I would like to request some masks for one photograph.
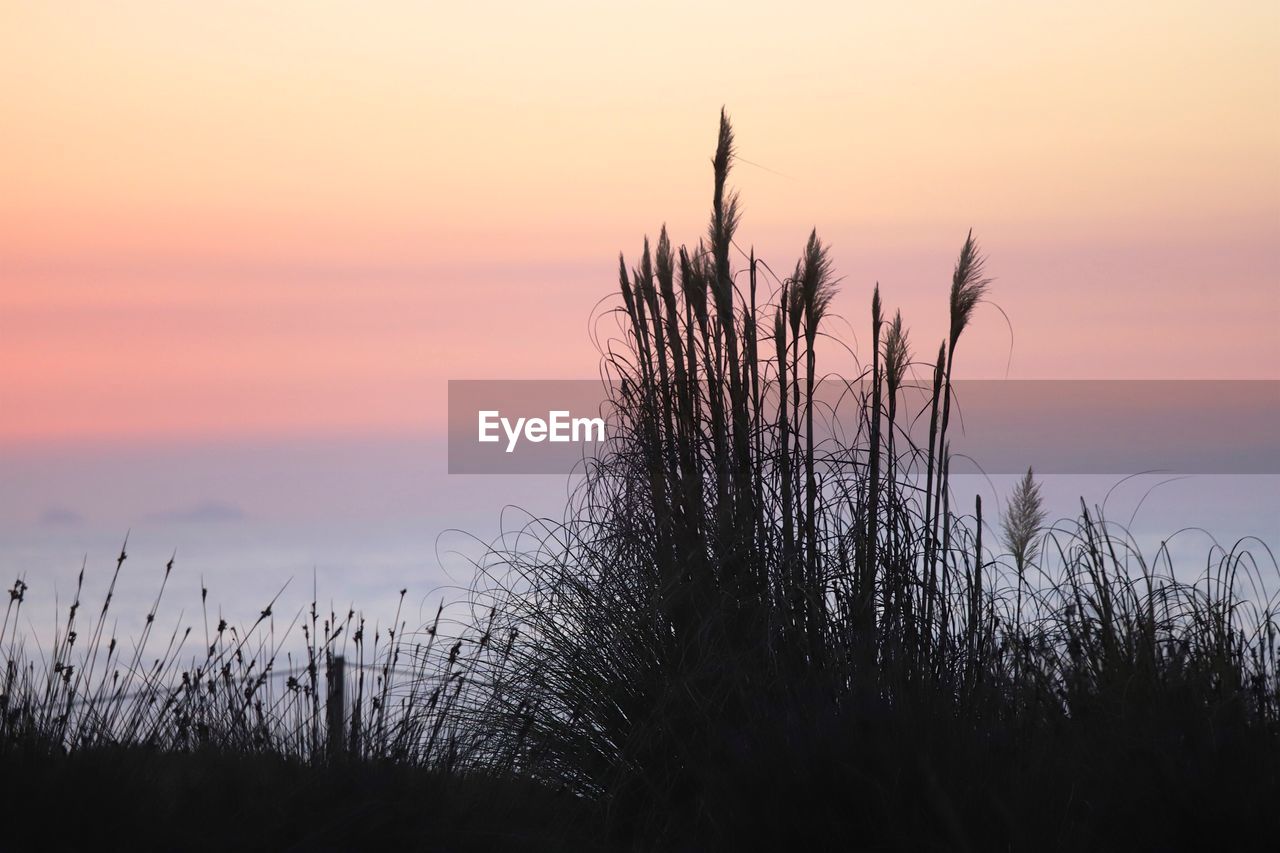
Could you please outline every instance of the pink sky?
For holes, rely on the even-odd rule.
[[[970,225],[989,252],[994,298],[1014,323],[1013,378],[1280,378],[1280,9],[1273,3],[1071,4],[990,4],[923,11],[739,4],[691,11],[680,5],[446,8],[432,4],[104,4],[76,9],[4,2],[0,16],[0,447],[40,443],[408,433],[440,427],[447,378],[595,376],[597,365],[587,326],[598,299],[614,294],[617,250],[633,254],[665,220],[679,243],[703,234],[717,109],[726,104],[735,120],[743,159],[732,176],[747,205],[741,236],[778,270],[790,268],[812,225],[832,244],[845,289],[834,306],[862,333],[872,282],[879,280],[890,306],[901,306],[920,353],[929,354],[943,334],[949,268]],[[962,344],[960,371],[969,376],[1004,377],[1010,340],[1003,317],[988,306]]]

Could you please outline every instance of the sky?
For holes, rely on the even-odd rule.
[[[0,495],[0,572],[65,572],[70,558],[54,544],[74,540],[105,564],[107,535],[168,520],[155,539],[193,538],[202,520],[219,529],[299,530],[288,559],[228,548],[204,558],[215,575],[231,562],[324,563],[313,531],[355,528],[337,548],[355,563],[393,515],[419,553],[444,529],[496,516],[495,491],[441,474],[446,380],[462,378],[593,378],[600,360],[589,333],[602,301],[615,293],[617,252],[630,256],[666,222],[676,243],[696,241],[705,229],[717,115],[723,105],[735,121],[741,159],[731,178],[746,206],[740,238],[776,269],[789,269],[813,226],[830,244],[843,280],[833,310],[861,330],[875,281],[925,353],[943,336],[950,268],[969,228],[982,240],[996,282],[957,358],[961,377],[1280,379],[1280,6],[1274,3],[681,4],[157,3],[32,4],[0,0],[0,458],[8,481]],[[551,505],[563,492],[563,480],[513,486],[513,494]],[[280,458],[310,447],[305,473]]]

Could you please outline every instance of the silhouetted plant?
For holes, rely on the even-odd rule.
[[[1002,519],[1014,569],[983,545],[982,501],[964,518],[952,512],[949,436],[956,346],[988,288],[984,259],[971,233],[964,240],[950,286],[950,326],[923,397],[909,382],[908,332],[899,313],[886,325],[877,285],[872,295],[871,364],[846,378],[818,371],[816,352],[836,282],[827,249],[813,231],[791,276],[760,290],[763,262],[737,245],[738,201],[725,187],[733,159],[733,130],[721,115],[708,243],[674,249],[664,227],[654,256],[646,239],[636,264],[620,261],[619,333],[602,352],[616,428],[609,451],[589,464],[563,524],[545,523],[494,551],[483,565],[475,600],[519,641],[481,680],[493,689],[482,720],[511,768],[609,802],[614,827],[652,844],[707,843],[818,840],[838,827],[873,844],[960,846],[1094,844],[1111,826],[1097,803],[1072,800],[1076,754],[1098,758],[1111,735],[1088,721],[1119,712],[1164,729],[1220,723],[1225,698],[1240,710],[1232,735],[1211,734],[1207,766],[1236,760],[1237,735],[1276,757],[1277,676],[1270,601],[1249,611],[1236,594],[1236,573],[1253,567],[1246,552],[1221,553],[1217,583],[1191,586],[1153,569],[1117,529],[1084,507],[1074,527],[1045,531],[1051,559],[1041,561],[1035,537],[1045,523],[1038,488],[1028,472]],[[1021,816],[1001,797],[1027,804],[1013,771],[1020,748],[1051,754],[1042,772],[1021,771],[1043,801]],[[1006,774],[974,788],[962,775],[967,762],[985,774]],[[920,442],[911,426],[927,414],[928,431]]]

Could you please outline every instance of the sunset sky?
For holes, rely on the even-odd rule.
[[[1273,4],[940,4],[930,13],[855,5],[514,4],[190,3],[5,4],[0,18],[0,401],[0,444],[437,430],[448,377],[594,377],[597,365],[587,328],[594,303],[613,292],[617,251],[634,252],[665,220],[678,242],[698,239],[710,202],[710,154],[720,105],[735,119],[743,159],[733,177],[746,202],[742,238],[778,269],[788,268],[812,225],[833,245],[844,288],[836,309],[860,324],[876,279],[927,352],[941,336],[949,267],[970,225],[988,250],[996,300],[1015,328],[1011,377],[1277,377],[1280,259],[1280,8]],[[1003,318],[988,309],[967,341],[959,368],[972,376],[1005,376],[1010,339]]]
[[[497,511],[493,489],[443,475],[446,380],[462,378],[594,378],[598,365],[590,323],[615,293],[618,250],[632,258],[665,221],[677,243],[699,239],[711,204],[711,157],[720,106],[734,118],[741,158],[731,178],[746,206],[739,239],[778,271],[791,268],[812,226],[831,244],[842,281],[832,331],[857,348],[874,282],[904,315],[922,360],[943,336],[950,268],[970,226],[988,251],[994,307],[982,305],[960,348],[957,375],[987,378],[1280,378],[1280,4],[1265,2],[868,4],[141,2],[64,4],[0,1],[0,473],[0,571],[74,571],[85,552],[106,561],[128,527],[161,558],[177,543],[204,568],[308,567],[400,549],[380,583],[422,564],[438,530]],[[272,551],[253,550],[235,525],[292,515],[304,526]],[[516,487],[502,499],[564,494],[562,479]],[[373,524],[406,519],[396,546]]]

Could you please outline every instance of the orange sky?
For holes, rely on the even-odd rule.
[[[942,337],[949,268],[970,225],[989,251],[995,298],[1014,323],[1013,377],[1280,378],[1280,7],[1273,3],[941,4],[929,11],[822,5],[551,4],[155,3],[39,4],[0,2],[0,443],[398,432],[439,426],[447,378],[593,376],[597,360],[586,331],[593,306],[615,288],[616,256],[668,221],[676,241],[697,240],[710,202],[710,152],[721,103],[733,114],[744,159],[733,175],[747,207],[741,236],[779,269],[789,268],[812,225],[832,243],[845,285],[836,307],[862,330],[871,283],[879,279],[890,305],[900,305],[923,353]],[[962,346],[960,370],[971,376],[1004,376],[1010,341],[1004,319],[988,308]]]

